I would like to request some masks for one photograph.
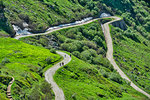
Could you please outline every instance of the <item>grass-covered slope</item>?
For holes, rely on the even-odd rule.
[[[124,72],[128,75],[130,79],[142,89],[146,91],[148,93],[150,93],[150,58],[150,41],[144,38],[136,31],[135,31],[131,28],[127,30],[124,33],[122,30],[118,29],[116,29],[112,27],[112,36],[114,40],[113,39],[114,45],[114,56],[117,63]]]
[[[142,94],[131,88],[129,84],[119,76],[119,74],[114,71],[113,72],[109,69],[103,66],[97,66],[89,64],[73,56],[72,57],[72,61],[68,64],[58,70],[55,75],[54,78],[57,83],[63,90],[65,94],[66,100],[94,100],[98,99],[103,100],[113,100],[111,99],[118,100],[146,100],[147,98]],[[106,74],[107,73],[108,74],[107,78],[103,77],[104,73]],[[121,82],[120,84],[115,81],[119,80]]]
[[[65,96],[67,100],[74,99],[80,100],[89,99],[98,99],[96,98],[103,99],[136,99],[144,99],[146,100],[147,98],[139,93],[135,90],[130,87],[128,82],[122,79],[118,73],[116,72],[108,61],[105,56],[107,48],[105,43],[104,36],[102,32],[101,26],[99,21],[94,21],[96,22],[89,23],[89,24],[78,27],[63,29],[59,31],[54,32],[47,35],[40,36],[28,37],[20,39],[21,40],[25,42],[33,45],[42,46],[46,48],[50,49],[54,48],[64,50],[72,53],[75,56],[72,56],[72,60],[69,64],[62,68],[58,70],[55,76],[55,79],[57,83],[63,90],[65,94]],[[103,20],[103,22],[107,21],[112,19],[106,19],[108,20]]]
[[[4,9],[0,16],[3,14],[11,25],[10,24],[10,29],[4,31],[13,35],[10,31],[12,31],[11,26],[13,24],[14,24],[22,28],[22,29],[26,27],[22,25],[25,21],[28,25],[29,23],[28,29],[32,32],[34,33],[39,32],[43,32],[49,27],[55,25],[59,25],[62,23],[67,23],[72,22],[76,20],[79,20],[83,18],[91,16],[92,17],[99,17],[101,11],[111,12],[111,8],[110,10],[104,3],[103,5],[101,1],[85,0],[17,0],[19,1],[13,0],[1,0],[0,7],[0,8]],[[7,25],[5,21],[0,21],[3,22],[4,22],[4,26],[1,28],[0,26],[0,29],[5,30],[2,28],[7,26]],[[0,18],[1,20],[1,16]]]
[[[62,24],[60,23],[67,23],[84,18],[89,16],[98,17],[99,17],[100,13],[105,12],[109,13],[113,15],[119,15],[123,17],[126,22],[130,27],[134,27],[134,28],[142,33],[144,30],[143,36],[147,38],[149,38],[150,37],[147,32],[149,32],[150,21],[149,17],[150,13],[149,2],[146,0],[110,0],[60,0],[18,0],[20,1],[12,0],[0,0],[3,2],[1,3],[0,4],[0,8],[4,9],[3,12],[0,12],[0,19],[2,19],[2,15],[6,16],[7,21],[0,20],[0,22],[4,23],[5,24],[1,25],[0,29],[3,30],[12,35],[14,35],[14,33],[12,30],[11,24],[14,24],[20,26],[21,28],[25,28],[23,26],[23,22],[25,22],[30,25],[28,27],[30,31],[35,32],[42,32],[50,26]],[[6,27],[9,30],[5,30]]]
[[[0,94],[3,93],[5,97],[6,95],[6,89],[8,84],[11,79],[11,77],[15,77],[15,81],[12,87],[12,95],[15,100],[36,100],[40,98],[49,98],[49,99],[53,97],[53,93],[52,93],[50,85],[44,81],[44,76],[43,74],[45,70],[53,65],[53,64],[61,59],[61,57],[57,55],[52,53],[51,54],[49,50],[39,47],[36,47],[22,42],[14,39],[8,38],[0,38]]]
[[[3,3],[3,7],[1,4],[0,7],[2,7],[5,9],[3,13],[4,13],[5,17],[8,19],[11,24],[14,24],[19,26],[22,28],[23,28],[23,24],[21,23],[25,22],[29,24],[30,31],[35,32],[42,32],[46,30],[49,26],[58,25],[62,23],[67,23],[84,18],[89,16],[93,16],[100,14],[97,12],[101,9],[96,9],[95,11],[93,7],[91,12],[87,7],[83,7],[78,1],[66,0],[18,0],[20,1],[12,0],[4,0]]]
[[[77,57],[81,59],[90,63],[97,64],[98,64],[102,63],[98,60],[104,57],[106,53],[106,46],[103,33],[102,32],[101,26],[99,22],[100,21],[96,21],[89,24],[82,26],[71,28],[64,29],[56,32],[51,33],[47,35],[42,36],[38,36],[22,38],[21,40],[27,43],[40,46],[43,46],[47,48],[54,48],[64,50],[70,52]],[[105,61],[107,62],[106,59]]]

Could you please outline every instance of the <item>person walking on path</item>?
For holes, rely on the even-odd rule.
[[[64,66],[64,62],[62,62],[62,66]]]

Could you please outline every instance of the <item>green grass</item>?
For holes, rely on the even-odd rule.
[[[26,37],[21,39],[20,40],[33,45],[42,46],[49,49],[54,48],[59,49],[73,53],[73,55],[74,55],[81,59],[89,62],[90,63],[99,63],[93,61],[93,59],[97,59],[98,62],[98,60],[99,58],[103,56],[104,57],[106,53],[106,49],[107,49],[101,27],[99,20],[97,20],[95,21],[90,23],[82,26],[79,26],[71,28],[62,29],[58,31],[50,33],[51,34],[46,35],[30,37]],[[102,56],[97,56],[100,54],[102,54]],[[85,56],[86,55],[88,56]]]
[[[142,100],[140,99],[146,100],[147,98],[140,93],[137,92],[125,83],[121,84],[119,84],[103,77],[100,71],[100,70],[104,68],[101,66],[97,66],[89,64],[73,56],[71,62],[58,70],[54,76],[54,78],[57,83],[63,90],[64,91],[66,100],[72,100],[76,99],[77,100],[98,99],[104,100],[109,99],[107,100],[111,99],[120,100],[118,99],[125,100]]]
[[[129,83],[121,78],[120,76],[113,68],[105,57],[106,48],[104,47],[106,46],[104,38],[102,31],[100,27],[99,21],[94,21],[96,22],[89,23],[89,24],[78,27],[64,29],[51,33],[47,35],[22,38],[21,40],[27,43],[51,49],[53,46],[57,49],[66,50],[70,52],[77,57],[72,56],[72,60],[69,64],[64,67],[59,69],[56,73],[54,77],[57,83],[63,90],[65,94],[66,100],[75,99],[79,100],[84,99],[82,100],[91,99],[122,99],[126,100],[130,99],[137,100],[146,99],[144,100],[148,99],[140,93],[139,93],[128,85]],[[94,37],[91,36],[95,36],[98,35],[102,41],[101,43],[91,42],[94,44],[94,48],[96,44],[95,52],[98,48],[103,48],[104,52],[94,54],[93,52],[88,52],[89,49],[91,50],[92,48],[82,48],[87,45],[82,45],[80,49],[80,43],[82,44],[83,41],[89,42],[94,41]],[[67,46],[63,49],[62,43],[63,44],[69,44],[69,46]],[[80,57],[84,54],[84,55],[87,59]],[[93,56],[89,59],[87,55],[91,55]],[[49,44],[50,42],[54,42],[54,44]],[[90,30],[94,30],[92,31],[90,33]],[[86,32],[87,29],[87,34],[85,34]],[[73,46],[77,46],[77,48],[75,47]]]
[[[32,29],[32,32],[42,32],[46,30],[49,26],[58,25],[62,23],[68,23],[73,21],[78,20],[84,17],[86,17],[92,15],[92,14],[89,10],[82,6],[77,2],[73,3],[72,1],[64,0],[46,0],[42,1],[38,0],[22,0],[18,1],[14,0],[8,1],[10,0],[6,0],[2,2],[5,6],[5,9],[4,14],[11,24],[15,24],[21,26],[22,22],[26,22],[29,24],[29,28]]]
[[[12,95],[14,99],[32,99],[27,97],[31,97],[31,96],[30,92],[34,92],[31,90],[34,90],[34,87],[44,84],[44,74],[45,69],[49,68],[55,63],[61,60],[61,57],[58,55],[51,53],[50,52],[50,51],[41,47],[36,47],[22,42],[14,39],[8,38],[0,38],[0,50],[1,48],[0,55],[0,63],[1,63],[0,67],[1,71],[0,70],[0,75],[2,75],[5,77],[11,77],[11,76],[15,78],[15,81],[12,87]],[[6,83],[2,83],[2,86],[0,85],[1,90],[0,93],[6,93],[6,89],[8,82],[4,82]],[[39,91],[37,90],[36,92],[38,93],[42,91],[42,88],[39,88]],[[43,97],[47,94],[40,94],[39,96],[45,98]],[[7,81],[7,78],[6,79]]]
[[[150,49],[149,50],[150,44],[150,42],[143,37],[137,32],[132,30],[131,28],[129,32],[128,30],[124,32],[120,31],[122,30],[114,29],[112,26],[112,37],[114,38],[113,43],[114,41],[114,57],[117,63],[120,67],[132,81],[136,84],[142,89],[146,91],[148,93],[150,93],[150,79],[149,81],[150,75],[150,62],[150,53],[149,55]],[[117,30],[119,31],[116,31]],[[135,34],[137,35],[134,35]]]

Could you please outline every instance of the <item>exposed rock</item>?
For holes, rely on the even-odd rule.
[[[108,17],[112,16],[110,14],[106,13],[102,13],[100,16],[100,18]]]
[[[28,27],[29,25],[25,22],[23,22],[23,27]]]
[[[30,29],[27,28],[21,29],[19,26],[13,25],[12,24],[14,31],[15,29],[16,35],[21,35],[25,34],[23,35],[27,34],[31,34],[31,32],[27,31]],[[24,25],[27,26],[27,24]]]

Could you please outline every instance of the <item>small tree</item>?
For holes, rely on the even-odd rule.
[[[51,57],[47,57],[49,58],[46,58],[46,62],[47,64],[51,64],[53,60]]]
[[[50,49],[51,54],[52,53],[55,53],[56,55],[56,50],[54,48]]]

